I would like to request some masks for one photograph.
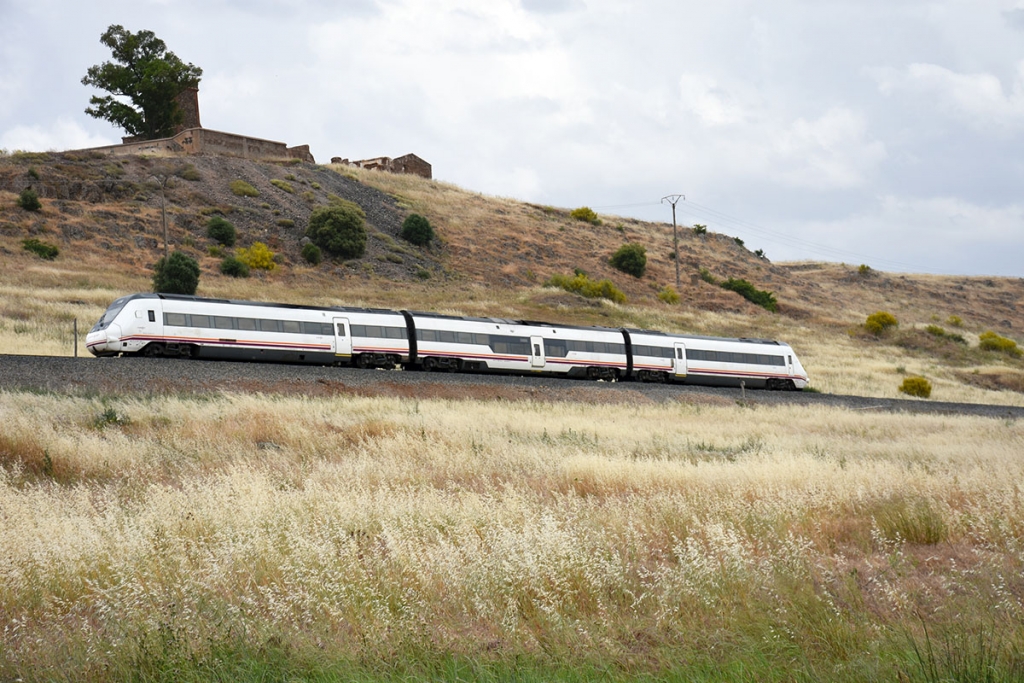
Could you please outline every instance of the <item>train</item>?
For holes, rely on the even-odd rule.
[[[115,299],[87,335],[86,347],[95,357],[130,356],[197,358],[432,371],[542,375],[593,380],[658,382],[800,391],[808,385],[808,375],[789,344],[771,339],[708,337],[638,329],[579,326],[499,318],[458,316],[424,312],[354,307],[327,307],[221,299],[161,293],[137,293]]]

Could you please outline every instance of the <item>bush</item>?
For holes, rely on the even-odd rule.
[[[777,312],[777,302],[772,292],[757,289],[749,282],[743,279],[736,279],[730,278],[720,284],[722,288],[735,292],[739,294],[749,301],[771,312]]]
[[[692,229],[693,233],[698,236],[703,236],[707,234],[707,229],[706,225],[699,224],[695,224]]]
[[[289,183],[283,180],[277,179],[271,179],[271,184],[280,189],[290,194],[294,194],[295,190],[293,186]]]
[[[201,175],[194,165],[190,164],[180,170],[175,174],[179,177],[187,181],[194,182],[201,180]]]
[[[931,394],[932,388],[931,384],[926,378],[918,376],[909,376],[904,379],[899,388],[899,391],[908,395],[923,398],[929,398]]]
[[[200,273],[198,262],[183,252],[175,251],[169,257],[160,259],[155,265],[153,281],[154,291],[160,293],[182,294],[191,295],[195,294],[198,284]]]
[[[877,336],[889,329],[898,326],[898,320],[890,313],[883,311],[877,311],[867,317],[864,327],[869,332]]]
[[[680,300],[680,296],[674,288],[670,286],[665,286],[658,294],[658,299],[667,304],[677,304]]]
[[[962,327],[963,321],[961,317],[956,315],[950,315],[947,319],[946,323],[954,327]]]
[[[232,223],[220,216],[214,215],[207,221],[207,236],[212,239],[225,246],[230,247],[235,244],[237,236],[236,230]]]
[[[638,278],[642,277],[646,269],[647,262],[645,246],[637,243],[630,243],[622,246],[613,254],[609,262],[616,269]]]
[[[418,214],[410,214],[403,222],[399,236],[413,244],[419,246],[426,246],[433,240],[434,236],[433,228],[430,224],[428,219]]]
[[[1009,338],[1003,337],[992,331],[986,331],[979,336],[981,349],[1001,352],[1016,357],[1021,357],[1024,353],[1017,345],[1015,341]]]
[[[588,207],[584,206],[575,209],[570,212],[570,217],[576,221],[587,222],[596,225],[600,225],[600,220],[595,212]]]
[[[228,256],[220,263],[220,270],[222,274],[237,278],[242,278],[249,277],[250,273],[250,267],[244,262],[234,256]]]
[[[41,203],[37,193],[30,188],[27,188],[21,192],[17,200],[17,205],[27,211],[39,211],[41,208]]]
[[[318,207],[312,212],[306,234],[312,242],[330,255],[344,259],[359,258],[364,254],[367,236],[364,224],[365,214],[359,206],[351,202],[340,200],[329,205]]]
[[[626,295],[607,279],[596,281],[590,280],[583,272],[572,277],[563,275],[554,275],[546,282],[544,286],[554,286],[590,298],[604,298],[617,303],[626,303]]]
[[[239,179],[231,182],[229,186],[232,193],[237,196],[250,197],[255,197],[259,195],[259,191],[254,186],[247,182]]]
[[[292,219],[283,218],[278,220],[274,222],[280,227],[289,228],[294,227],[295,223]]]
[[[926,327],[925,331],[929,334],[940,339],[949,340],[961,344],[967,344],[966,340],[961,335],[947,332],[945,329],[940,326],[932,324]]]
[[[866,276],[870,275],[872,271],[871,267],[866,264],[861,264],[858,268],[858,273],[862,276]]]
[[[29,238],[22,241],[23,248],[46,260],[54,260],[59,253],[59,249],[54,245],[46,243],[34,238]]]
[[[302,258],[311,265],[317,265],[321,263],[322,259],[322,253],[320,248],[316,244],[309,242],[304,245],[301,251]]]
[[[708,269],[703,267],[699,269],[699,276],[703,281],[713,285],[718,285],[719,283],[717,279],[712,275]]]
[[[271,271],[276,268],[276,264],[274,260],[275,254],[263,242],[257,242],[247,249],[243,248],[238,250],[237,259],[250,268]]]

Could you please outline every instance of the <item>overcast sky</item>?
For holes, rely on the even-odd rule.
[[[587,205],[600,212],[671,223],[671,209],[659,199],[679,192],[678,222],[740,237],[773,260],[832,260],[892,271],[1024,276],[1024,0],[852,0],[719,0],[711,2],[596,0],[135,0],[0,0],[0,149],[64,150],[119,142],[122,131],[83,113],[94,90],[80,83],[88,67],[111,58],[98,37],[111,24],[155,32],[181,59],[203,68],[199,105],[203,127],[310,146],[318,162],[415,153],[433,165],[435,178],[483,193],[568,208]]]

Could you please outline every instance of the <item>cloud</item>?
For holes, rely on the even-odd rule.
[[[1024,31],[1024,8],[1016,8],[1016,9],[1004,11],[1002,14],[1005,20],[1012,28]]]
[[[1013,79],[1008,88],[992,73],[958,73],[941,66],[925,63],[914,63],[903,69],[884,68],[872,71],[881,92],[887,95],[902,93],[930,98],[941,110],[965,123],[975,129],[986,131],[995,130],[1007,131],[1019,128],[1024,124],[1024,61],[1017,65]]]
[[[85,131],[78,122],[62,117],[46,127],[39,125],[26,126],[22,125],[16,126],[0,134],[0,149],[10,150],[57,151],[103,146],[118,143],[119,140],[96,135]]]

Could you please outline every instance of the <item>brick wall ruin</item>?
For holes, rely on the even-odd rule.
[[[427,162],[414,154],[407,154],[398,158],[382,157],[352,161],[339,157],[333,157],[330,163],[349,165],[372,170],[380,170],[395,173],[405,173],[418,175],[428,179],[432,179],[432,166]]]

